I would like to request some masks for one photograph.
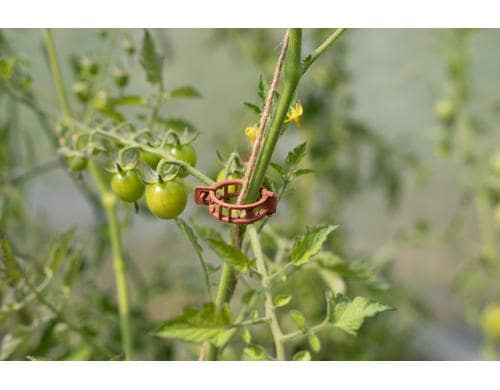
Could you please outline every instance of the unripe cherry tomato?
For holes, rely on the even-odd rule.
[[[453,119],[456,113],[456,108],[454,102],[450,100],[445,99],[438,101],[435,105],[434,110],[437,117],[444,122],[448,123],[449,122]]]
[[[483,312],[481,320],[481,324],[484,332],[490,339],[496,341],[500,341],[500,306],[499,302],[494,304],[491,304],[486,307]]]
[[[127,85],[129,81],[129,77],[128,73],[124,70],[120,68],[115,68],[112,73],[112,75],[114,82],[118,87],[123,88]]]
[[[135,202],[144,194],[145,186],[135,169],[131,169],[123,172],[118,172],[114,174],[111,180],[111,187],[113,191],[118,197],[124,201],[129,202]]]
[[[81,102],[86,102],[89,100],[90,96],[90,91],[89,84],[85,81],[78,81],[80,82],[76,82],[73,86],[73,91],[74,93]]]
[[[140,149],[139,155],[140,159],[149,165],[152,169],[156,169],[156,168],[158,164],[161,159],[161,157],[156,154],[149,152],[141,150]]]
[[[99,67],[96,61],[88,57],[85,57],[80,60],[80,67],[83,73],[89,75],[96,75],[98,72]]]
[[[216,180],[218,182],[231,179],[239,179],[242,177],[241,173],[236,171],[231,173],[226,176],[223,174],[225,174],[224,169],[221,169],[217,175]],[[236,192],[236,187],[235,185],[231,185],[228,187],[228,191],[232,193]]]
[[[147,205],[152,214],[163,219],[170,219],[175,218],[182,213],[186,206],[187,202],[187,192],[183,181],[176,179],[170,181],[154,183],[146,185],[145,197]]]
[[[167,147],[167,152],[174,158],[181,161],[186,163],[193,167],[196,165],[197,157],[196,152],[192,146],[188,144],[168,144]],[[185,169],[181,169],[179,173],[179,177],[184,177],[188,175],[188,173]]]
[[[72,156],[67,158],[68,168],[69,166],[70,171],[75,172],[83,171],[87,166],[88,160],[86,157],[80,156]]]
[[[107,107],[108,103],[108,95],[106,91],[102,90],[101,90],[96,93],[96,94],[93,99],[93,103],[97,110],[103,110]]]

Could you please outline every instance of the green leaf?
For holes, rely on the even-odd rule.
[[[111,106],[132,106],[136,105],[140,106],[146,104],[146,99],[140,96],[136,95],[131,95],[127,96],[123,96],[116,98],[111,101]]]
[[[242,331],[242,338],[243,340],[246,344],[250,344],[252,339],[251,333],[250,332],[247,328],[243,328]]]
[[[304,331],[306,328],[306,321],[305,317],[302,312],[301,312],[297,310],[292,310],[291,309],[290,314],[294,322],[298,328],[299,330]]]
[[[13,75],[15,66],[17,61],[16,58],[10,57],[3,57],[5,58],[0,58],[0,75],[2,79],[6,81],[10,79]]]
[[[183,86],[173,90],[169,92],[170,97],[175,98],[200,98],[201,94],[194,88],[190,86]]]
[[[171,129],[176,131],[180,133],[186,130],[190,133],[196,133],[197,131],[195,126],[189,122],[183,119],[179,118],[159,118],[158,121],[160,123],[168,130]]]
[[[157,53],[154,42],[148,30],[145,30],[143,40],[142,47],[140,55],[140,62],[142,66],[146,73],[146,77],[148,81],[152,84],[158,84],[162,82],[162,70],[163,58]]]
[[[290,167],[294,167],[298,165],[305,155],[307,142],[305,142],[297,146],[288,153],[285,160],[286,164]]]
[[[292,298],[292,296],[288,295],[279,295],[274,298],[274,305],[277,307],[281,307],[285,306],[291,302]]]
[[[322,226],[316,227],[306,232],[302,238],[295,243],[290,255],[293,263],[297,266],[303,265],[309,261],[311,257],[318,253],[331,232],[336,229],[337,226],[331,225],[326,225]]]
[[[294,354],[292,358],[293,361],[310,361],[311,359],[311,355],[309,351],[305,350],[304,351],[300,351]]]
[[[217,312],[216,306],[212,303],[205,303],[201,309],[191,307],[185,308],[183,314],[167,321],[160,326],[155,332],[155,336],[170,338],[174,338],[190,342],[199,343],[205,341],[210,342],[218,346],[222,343],[226,332],[231,325],[231,314],[227,305],[225,305],[221,313]]]
[[[181,218],[176,218],[176,221],[177,225],[182,232],[186,235],[191,242],[196,252],[197,252],[200,256],[203,251],[203,249],[199,243],[197,238],[194,232],[188,224]]]
[[[253,344],[247,346],[244,350],[244,354],[247,359],[252,360],[265,360],[267,356],[267,354],[263,347],[259,345]]]
[[[203,225],[193,221],[191,221],[196,232],[203,240],[214,239],[223,241],[223,239],[221,233],[217,230],[213,228]]]
[[[2,260],[5,266],[5,273],[7,277],[7,281],[10,285],[14,286],[21,279],[22,275],[22,270],[16,258],[13,253],[11,246],[8,240],[2,238],[2,243],[1,243],[3,255]]]
[[[258,92],[258,94],[261,99],[264,102],[266,100],[269,88],[269,84],[266,82],[262,76],[261,74],[259,77]]]
[[[244,102],[243,104],[253,112],[257,114],[261,114],[261,108],[254,104],[250,102]]]
[[[310,334],[308,337],[308,342],[312,350],[317,353],[318,352],[321,350],[321,344],[319,339],[317,335],[313,334]]]
[[[275,169],[281,176],[285,176],[287,174],[287,170],[285,168],[278,164],[273,162],[270,162],[271,167]]]
[[[192,228],[181,218],[176,218],[176,223],[179,228],[187,237],[190,241],[196,253],[203,270],[207,287],[207,291],[210,297],[211,295],[211,288],[209,274],[214,270],[210,270],[208,266],[203,257],[203,249],[199,243],[197,238]]]
[[[303,175],[316,173],[316,171],[312,169],[298,169],[293,172],[293,175],[296,177],[302,176]]]
[[[361,328],[366,318],[372,317],[379,313],[395,309],[391,307],[363,297],[357,297],[352,300],[342,295],[338,295],[335,297],[331,298],[330,304],[332,307],[330,318],[331,323],[336,327],[351,335],[356,335],[358,330]]]
[[[51,246],[49,253],[48,261],[45,270],[46,274],[53,275],[58,270],[61,264],[63,259],[67,256],[69,248],[70,242],[74,237],[76,231],[77,230],[73,228],[59,237]]]
[[[216,254],[226,263],[234,267],[238,271],[243,273],[247,272],[249,267],[252,263],[252,261],[236,247],[232,245],[228,244],[224,241],[218,239],[210,238],[206,240],[209,245]]]

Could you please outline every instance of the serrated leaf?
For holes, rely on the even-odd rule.
[[[264,102],[266,99],[268,92],[269,88],[269,84],[266,82],[262,76],[261,74],[259,77],[258,92],[258,94],[262,101]]]
[[[211,342],[217,346],[223,341],[226,332],[231,325],[231,315],[227,304],[221,312],[217,311],[216,306],[212,303],[205,303],[201,309],[191,307],[185,308],[183,314],[165,322],[154,332],[156,336],[179,339],[185,341],[199,343],[205,341]]]
[[[296,177],[302,176],[303,175],[316,173],[316,171],[312,169],[298,169],[293,172],[293,175]]]
[[[309,351],[305,350],[304,351],[300,351],[294,354],[292,358],[293,361],[310,361],[311,359],[311,355]]]
[[[274,298],[274,303],[275,307],[281,307],[285,306],[291,302],[292,298],[292,296],[288,295],[279,295]]]
[[[331,225],[324,225],[311,229],[305,233],[303,237],[296,242],[292,250],[290,255],[293,263],[297,266],[303,265],[309,261],[311,257],[318,253],[331,232],[336,229],[337,226]]]
[[[196,252],[201,255],[203,251],[203,249],[199,243],[197,238],[194,232],[188,224],[181,218],[176,218],[176,222],[179,228],[186,236],[191,242]]]
[[[147,100],[140,96],[136,95],[129,95],[127,96],[122,96],[112,100],[111,102],[111,106],[124,106],[145,105]]]
[[[310,334],[308,337],[308,341],[309,345],[313,351],[314,352],[318,353],[321,349],[321,344],[319,339],[317,335],[313,334]]]
[[[352,300],[342,295],[337,295],[336,297],[332,298],[330,304],[332,307],[330,319],[331,323],[336,327],[351,335],[356,335],[358,330],[361,328],[366,318],[372,317],[379,313],[395,309],[381,303],[362,297],[357,297]]]
[[[251,360],[265,360],[267,356],[267,354],[263,347],[259,345],[253,344],[251,344],[244,349],[244,353],[245,357]]]
[[[290,167],[294,167],[298,165],[305,155],[307,142],[305,142],[297,146],[289,152],[288,153],[285,160],[286,164]]]
[[[22,270],[19,263],[14,255],[10,244],[8,240],[3,239],[1,244],[2,248],[2,260],[4,264],[5,268],[5,273],[7,277],[7,281],[10,285],[14,286],[21,279],[22,275]]]
[[[193,226],[197,234],[204,240],[210,239],[223,240],[221,233],[217,230],[215,229],[192,221]]]
[[[296,310],[292,310],[291,309],[290,314],[294,322],[299,330],[304,331],[306,328],[306,321],[305,317],[300,311]]]
[[[140,62],[142,66],[145,71],[147,80],[152,84],[159,84],[162,80],[162,70],[163,58],[157,53],[154,42],[148,30],[145,30],[143,40],[140,56]]]
[[[287,172],[287,170],[285,168],[278,164],[273,162],[270,162],[271,167],[277,171],[281,176],[285,176]]]
[[[54,274],[59,268],[61,264],[63,259],[67,256],[69,248],[70,242],[74,237],[76,231],[77,230],[73,228],[59,237],[51,246],[49,253],[48,260],[46,267],[46,272],[50,274]]]
[[[168,130],[171,129],[175,130],[177,132],[181,133],[186,130],[190,133],[196,133],[197,131],[195,126],[189,122],[181,118],[159,118],[158,121],[160,123]]]
[[[209,296],[211,296],[211,287],[210,282],[209,273],[212,272],[207,265],[205,261],[202,253],[203,249],[199,243],[197,238],[192,228],[181,218],[176,218],[176,223],[179,228],[186,236],[190,241],[196,253],[201,266],[203,270],[207,287],[207,291]]]
[[[175,98],[199,98],[202,96],[201,95],[194,87],[190,86],[183,86],[173,90],[169,92],[170,97]]]
[[[253,112],[257,114],[261,114],[261,108],[254,104],[250,102],[244,102],[243,104]]]
[[[237,248],[235,246],[228,244],[224,241],[218,239],[210,238],[206,240],[209,245],[216,254],[226,263],[232,266],[240,272],[244,273],[248,271],[248,269],[252,262],[248,257]]]

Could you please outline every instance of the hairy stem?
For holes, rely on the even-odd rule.
[[[309,55],[305,59],[303,63],[302,70],[303,75],[313,63],[343,34],[343,32],[347,29],[343,28],[339,28],[333,33]]]
[[[281,134],[286,116],[301,77],[315,60],[329,47],[336,41],[343,31],[337,31],[330,37],[308,57],[308,62],[303,65],[301,59],[302,33],[301,29],[290,29],[287,33],[287,51],[285,65],[285,78],[283,88],[279,98],[268,130],[261,129],[262,145],[258,150],[250,168],[246,184],[247,188],[241,203],[253,202],[256,198],[261,187],[278,140]],[[225,263],[219,284],[220,300],[216,304],[221,305],[229,301],[237,281],[237,275],[229,265]],[[237,225],[233,230],[233,245],[241,247],[242,237],[245,229]],[[210,344],[206,356],[208,360],[215,360],[217,356],[217,348]],[[282,71],[279,59],[275,75]],[[204,355],[206,346],[204,346],[200,355]]]
[[[257,232],[254,226],[250,225],[247,230],[248,232],[253,252],[256,259],[256,264],[258,272],[261,274],[262,280],[262,286],[264,290],[265,300],[265,305],[266,317],[268,318],[275,346],[276,356],[277,360],[286,360],[283,335],[276,313],[272,294],[270,290],[270,284],[263,254]]]

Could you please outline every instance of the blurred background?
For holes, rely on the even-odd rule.
[[[288,150],[300,142],[309,141],[306,165],[318,171],[301,179],[283,201],[273,223],[292,236],[313,223],[333,223],[341,225],[330,247],[341,256],[377,269],[379,285],[366,288],[375,296],[399,310],[368,322],[357,339],[339,334],[322,336],[323,349],[314,359],[431,360],[497,359],[497,333],[487,328],[484,317],[500,302],[499,259],[496,253],[500,212],[496,213],[500,158],[495,159],[500,139],[497,127],[500,104],[497,81],[500,62],[500,32],[496,30],[377,30],[349,29],[333,47],[313,65],[300,84],[297,97],[305,109],[299,125],[288,130],[280,141],[275,159],[281,161]],[[70,294],[63,284],[50,294],[69,294],[65,308],[69,316],[88,325],[112,347],[118,345],[112,267],[106,242],[96,240],[103,223],[75,184],[76,178],[55,162],[56,155],[34,110],[10,93],[5,79],[0,90],[2,229],[26,258],[46,253],[49,241],[76,226],[75,245],[84,253]],[[168,89],[190,84],[200,92],[202,98],[170,101],[161,108],[162,116],[185,119],[201,133],[194,144],[198,154],[197,167],[213,179],[220,168],[216,151],[226,156],[235,149],[243,153],[250,149],[243,130],[257,119],[242,103],[255,100],[260,74],[270,80],[284,30],[151,30],[158,48],[165,54],[165,84]],[[144,334],[188,304],[200,302],[204,287],[198,263],[190,244],[173,223],[157,220],[142,211],[135,215],[131,206],[120,206],[126,254],[130,267],[134,329]],[[63,322],[40,309],[42,313],[0,317],[3,359],[24,359],[27,355],[58,359],[100,359],[93,349],[80,347]],[[114,50],[113,65],[127,70],[130,80],[128,91],[137,96],[151,92],[138,61],[124,50],[124,39],[140,48],[143,30],[85,30],[53,30],[63,74],[68,89],[78,82],[71,70],[71,57],[97,59]],[[30,78],[30,88],[52,124],[60,114],[44,49],[41,30],[2,30],[0,44],[0,58],[15,57]],[[137,335],[138,359],[193,359],[195,347]],[[304,30],[304,53],[312,51],[330,31],[326,30]],[[214,223],[190,200],[183,217]],[[316,284],[314,276],[304,275],[297,285]],[[310,308],[323,303],[305,299],[304,304]],[[11,297],[7,291],[2,292],[3,308]],[[28,177],[22,176],[38,165],[43,168]],[[107,332],[97,331],[102,320]],[[230,350],[225,358],[237,358]]]

